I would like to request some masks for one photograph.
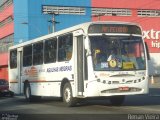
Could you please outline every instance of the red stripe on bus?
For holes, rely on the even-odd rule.
[[[19,83],[16,81],[11,81],[8,83]]]
[[[48,82],[50,81],[42,80],[33,80],[31,81],[28,82]]]

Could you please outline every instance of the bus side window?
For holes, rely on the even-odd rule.
[[[10,67],[11,69],[16,68],[17,68],[17,50],[13,50],[11,51],[10,52]]]
[[[33,45],[33,65],[39,65],[43,63],[43,40],[42,42],[36,43]]]
[[[55,38],[51,38],[53,39],[47,40],[45,42],[45,47],[44,54],[45,52],[44,57],[44,63],[51,63],[56,61],[56,57],[57,45],[57,39]]]
[[[23,49],[23,66],[25,67],[33,65],[32,64],[32,45],[27,45],[29,46],[25,46]]]
[[[66,61],[70,60],[72,56],[73,42],[73,35],[71,34],[66,34],[68,35],[61,36],[59,37],[58,46],[58,61]]]

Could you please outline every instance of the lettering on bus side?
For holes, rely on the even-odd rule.
[[[47,72],[59,72],[68,71],[72,71],[72,66],[60,66],[62,67],[57,67],[47,68]]]

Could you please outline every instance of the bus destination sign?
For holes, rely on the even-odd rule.
[[[102,32],[105,33],[109,33],[107,32],[112,33],[127,33],[128,31],[128,27],[127,27],[121,26],[123,27],[120,26],[116,27],[118,26],[113,27],[115,26],[108,27],[106,26],[102,26]]]
[[[115,24],[94,24],[90,26],[88,32],[91,33],[114,33],[129,34],[140,34],[141,36],[141,30],[138,26],[134,25],[129,25]]]

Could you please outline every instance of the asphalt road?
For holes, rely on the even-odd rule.
[[[81,115],[80,118],[84,117],[93,117],[92,119],[97,117],[97,115],[103,118],[102,115],[106,120],[106,116],[107,114],[107,118],[112,118],[117,116],[119,119],[119,116],[123,115],[125,115],[121,117],[124,119],[124,118],[128,119],[128,115],[141,114],[152,114],[156,115],[160,114],[160,94],[149,94],[147,95],[146,95],[127,96],[123,105],[121,106],[111,106],[108,100],[88,100],[81,104],[76,107],[66,107],[65,104],[57,99],[53,98],[44,98],[40,101],[36,103],[27,103],[23,96],[16,96],[12,98],[7,97],[3,98],[1,98],[0,103],[0,113],[3,115],[7,114],[12,115],[21,115],[20,117],[25,118],[21,116],[28,116],[39,115],[35,117],[41,118],[45,117],[45,120],[48,116],[52,117],[56,115],[59,118],[63,117],[66,119],[66,115],[70,115],[67,118],[70,118],[70,116],[79,115]],[[154,93],[160,91],[159,89],[152,88],[150,91],[151,93],[153,92]]]
[[[56,98],[43,98],[41,101],[37,102],[30,103],[25,100],[24,96],[16,96],[12,98],[8,97],[4,97],[0,99],[0,112],[20,113],[21,114],[123,114],[136,113],[134,114],[141,113],[153,113],[157,114],[160,113],[160,89],[158,88],[151,88],[149,94],[145,95],[127,96],[123,105],[121,106],[111,106],[108,100],[107,99],[103,100],[87,100],[80,104],[75,107],[67,107],[63,102]]]
[[[133,115],[143,115],[139,117],[146,119],[144,115],[152,115],[153,119],[160,119],[160,85],[157,81],[155,84],[151,84],[149,94],[145,95],[143,95],[127,96],[122,106],[111,106],[108,100],[87,100],[84,102],[80,104],[75,107],[66,107],[64,103],[58,99],[56,98],[44,98],[40,101],[35,103],[30,103],[26,102],[24,96],[16,96],[12,98],[10,97],[4,97],[0,98],[0,120],[11,120],[6,118],[11,117],[22,119],[26,118],[26,120],[30,119],[30,116],[35,117],[32,119],[44,119],[48,118],[53,117],[57,119],[68,119],[72,120],[73,119],[77,120],[84,119],[84,118],[88,120],[101,119],[99,120],[104,119],[106,120],[107,118],[111,119],[115,118],[116,119],[131,119],[135,120]]]

